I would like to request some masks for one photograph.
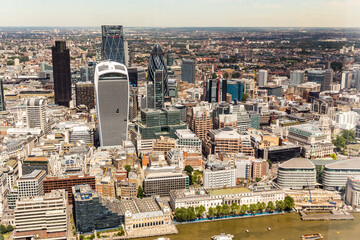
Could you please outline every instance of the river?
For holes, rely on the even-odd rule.
[[[302,221],[298,213],[289,213],[284,215],[266,216],[238,219],[186,224],[176,225],[180,234],[168,236],[173,240],[210,240],[211,236],[222,233],[229,233],[235,236],[234,240],[288,240],[299,240],[301,235],[313,233],[321,233],[326,240],[356,240],[360,239],[360,213],[353,214],[355,218],[354,220],[344,221]],[[245,233],[247,228],[250,233]],[[155,237],[145,239],[155,239],[157,238]],[[271,231],[266,230],[270,227]]]

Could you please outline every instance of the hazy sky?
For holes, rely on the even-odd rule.
[[[208,27],[217,26],[246,27],[292,26],[309,27],[360,27],[360,0],[0,0],[0,26],[98,26],[104,24],[119,24],[128,27],[135,26],[179,27],[183,26]]]

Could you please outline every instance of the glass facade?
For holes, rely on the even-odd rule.
[[[155,81],[155,74],[156,70],[163,70],[163,88],[164,96],[169,96],[168,91],[168,79],[167,66],[165,60],[163,49],[161,48],[160,44],[157,43],[154,47],[152,51],[149,59],[148,72],[148,81],[154,83]]]
[[[123,64],[125,64],[125,53],[124,40],[123,27],[120,25],[103,25],[102,28],[102,43],[101,50],[102,60],[109,60]]]

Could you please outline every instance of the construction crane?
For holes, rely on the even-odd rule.
[[[311,204],[313,200],[312,199],[310,187],[308,182],[308,178],[307,180],[307,184],[310,198],[309,201]]]

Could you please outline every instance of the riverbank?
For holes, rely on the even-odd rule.
[[[216,218],[206,218],[198,219],[191,221],[180,222],[174,221],[175,226],[176,225],[187,224],[195,223],[208,222],[221,221],[235,219],[247,218],[258,217],[268,216],[285,214],[285,212],[277,212],[275,211],[271,213],[269,212],[259,213],[251,214],[237,215],[233,215]]]

